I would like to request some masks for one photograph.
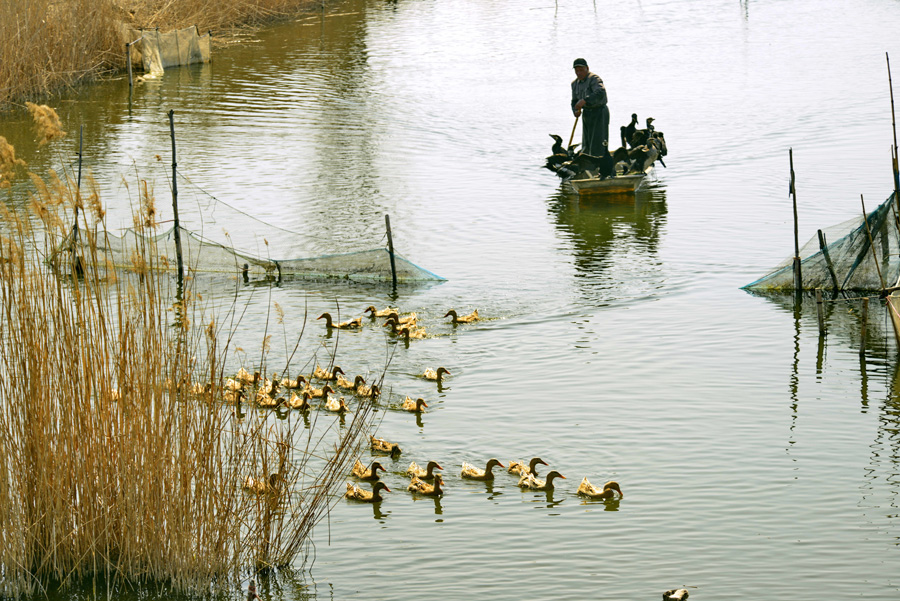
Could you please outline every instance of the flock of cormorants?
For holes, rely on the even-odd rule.
[[[646,119],[646,129],[637,129],[638,119],[637,114],[632,114],[632,119],[629,124],[620,128],[621,147],[611,153],[606,148],[602,156],[594,156],[575,150],[580,145],[576,143],[564,149],[561,136],[550,134],[554,141],[551,154],[546,160],[545,167],[554,172],[564,181],[595,178],[603,179],[620,175],[638,174],[643,173],[657,160],[665,167],[662,157],[667,156],[667,147],[663,133],[655,129],[652,116]]]

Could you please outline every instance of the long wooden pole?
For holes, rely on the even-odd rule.
[[[895,200],[900,211],[900,167],[898,167],[898,151],[895,112],[891,73],[888,53],[886,51],[886,58],[888,74],[892,116],[893,145],[892,150],[892,162],[894,182]]]
[[[870,228],[868,222],[865,208],[863,195],[861,193],[861,201],[863,216],[871,251],[872,251],[873,260],[875,264],[881,286],[882,292],[887,288],[881,272],[877,254],[875,250],[874,243]]]
[[[395,262],[395,257],[389,215],[385,214],[385,219],[387,236],[392,276],[392,283],[394,288],[396,289],[397,283],[397,278]]]
[[[789,149],[790,172],[790,193],[793,199],[794,238],[795,246],[793,265],[795,292],[799,294],[803,290],[801,270],[801,261],[799,255],[799,242],[798,215],[795,182],[795,175],[793,165],[792,148]]]
[[[576,116],[574,125],[571,133],[569,142],[567,148],[565,149],[568,153],[568,149],[571,147],[577,127],[578,122],[581,115],[577,115],[579,116]],[[583,148],[582,151],[584,150]]]
[[[837,294],[839,291],[839,286],[836,275],[827,245],[827,241],[824,233],[820,228],[817,232],[821,251],[825,259],[828,270],[833,284],[833,294]]]
[[[170,128],[170,132],[172,147],[172,198],[174,218],[174,235],[175,239],[177,260],[179,290],[183,286],[184,276],[182,245],[180,235],[180,226],[177,199],[178,198],[177,185],[177,172],[176,149],[174,126],[174,110],[170,110],[168,113]]]

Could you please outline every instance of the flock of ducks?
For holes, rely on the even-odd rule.
[[[467,462],[462,463],[460,473],[462,479],[482,481],[494,481],[493,467],[506,468],[508,473],[518,477],[517,486],[523,490],[544,491],[553,491],[555,487],[554,483],[555,479],[567,479],[561,473],[555,470],[548,472],[545,478],[541,479],[537,471],[537,465],[549,465],[539,457],[534,457],[527,464],[519,461],[510,461],[506,467],[496,458],[489,459],[483,470]],[[351,476],[361,482],[372,482],[372,490],[365,489],[357,483],[348,482],[346,486],[345,499],[368,503],[379,503],[383,501],[382,491],[393,492],[381,479],[381,472],[387,472],[386,468],[377,460],[372,461],[367,468],[358,458],[352,469]],[[444,470],[436,461],[429,461],[424,469],[413,461],[403,474],[411,479],[406,489],[413,494],[437,497],[444,495],[444,476],[434,470]],[[608,500],[624,497],[620,485],[615,481],[608,481],[601,488],[591,484],[585,476],[576,491],[577,496],[598,500]],[[390,453],[394,459],[398,458],[401,452],[398,445],[385,440],[371,437],[371,447],[373,451]]]
[[[653,124],[654,118],[650,117],[646,119],[646,126],[643,130],[637,128],[638,119],[637,114],[632,114],[632,119],[629,124],[620,128],[621,147],[612,152],[605,148],[602,156],[593,156],[577,151],[578,143],[564,149],[561,136],[550,134],[554,141],[551,155],[547,157],[544,167],[556,173],[564,181],[575,179],[606,178],[623,175],[644,173],[657,159],[665,168],[663,157],[667,155],[667,147],[664,134],[656,130]]]
[[[377,309],[373,306],[369,306],[364,310],[363,314],[372,320],[379,318],[385,318],[384,326],[390,329],[390,334],[404,338],[408,341],[412,339],[422,339],[429,336],[424,327],[419,324],[419,320],[416,313],[401,316],[396,308]],[[326,312],[320,315],[317,320],[325,319],[325,327],[328,332],[334,329],[347,330],[360,330],[363,326],[363,316],[337,323],[333,319],[330,313]],[[475,322],[481,320],[477,309],[468,314],[459,315],[455,309],[450,309],[443,317],[451,317],[451,324],[455,325]]]

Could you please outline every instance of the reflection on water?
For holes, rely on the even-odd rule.
[[[657,188],[626,195],[579,196],[562,188],[548,200],[549,209],[556,222],[556,227],[570,241],[576,274],[575,284],[585,301],[591,304],[604,304],[613,299],[628,299],[643,298],[655,294],[665,282],[664,269],[658,251],[667,213],[665,188]]]

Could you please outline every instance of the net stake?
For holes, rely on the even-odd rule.
[[[392,239],[392,235],[389,215],[385,214],[385,218],[387,237],[392,276],[392,284],[395,290],[396,289],[397,283],[397,279],[395,263],[395,254]]]
[[[182,287],[184,277],[182,247],[180,235],[180,226],[177,199],[178,194],[177,189],[177,175],[176,148],[174,126],[174,110],[170,110],[168,113],[172,146],[172,200],[174,216],[174,233],[176,249],[178,272],[178,277],[179,291]]]
[[[826,263],[833,285],[833,294],[837,294],[839,291],[839,287],[830,254],[828,250],[825,235],[820,228],[818,231],[818,237],[821,251],[825,259]]]
[[[886,285],[881,272],[871,233],[868,222],[865,208],[863,194],[860,195],[864,221],[871,250],[877,273],[878,273],[882,291],[886,288]]]
[[[797,204],[795,184],[795,175],[793,165],[792,148],[789,149],[790,172],[790,193],[793,199],[794,236],[795,248],[795,252],[793,262],[793,266],[795,291],[798,295],[802,290],[801,261],[799,255],[799,243],[798,220]]]

